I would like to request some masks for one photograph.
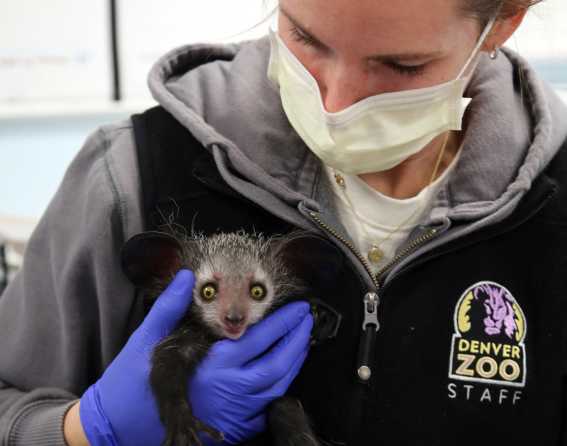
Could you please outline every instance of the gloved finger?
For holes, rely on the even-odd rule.
[[[249,431],[252,431],[258,433],[264,431],[266,427],[266,417],[265,413],[262,413],[247,421],[247,427]]]
[[[309,347],[307,347],[295,361],[286,374],[278,381],[263,389],[254,389],[254,396],[262,400],[271,401],[284,395],[287,391],[292,383],[299,373],[309,353]]]
[[[272,346],[279,339],[285,336],[297,327],[308,313],[310,308],[308,302],[294,302],[284,306],[256,324],[250,327],[242,337],[237,341],[220,341],[217,347],[213,349],[213,354],[218,356],[222,362],[222,366],[229,367],[239,367],[259,356]]]
[[[142,323],[138,330],[142,330],[143,342],[148,346],[152,345],[171,333],[179,321],[187,311],[192,300],[192,292],[194,285],[194,274],[189,270],[185,269],[179,271],[171,282],[154,303],[150,311]]]
[[[267,406],[276,399],[285,395],[289,387],[299,372],[309,352],[309,348],[306,348],[296,360],[294,364],[291,367],[289,372],[277,382],[266,388],[250,390],[250,393],[246,395],[246,400],[254,406],[261,407],[264,412]]]
[[[270,388],[263,391],[270,392],[270,396],[271,395],[283,396],[287,391],[292,382],[296,378],[299,373],[309,352],[309,345],[298,357],[287,373],[277,382]]]
[[[267,353],[249,364],[243,368],[244,373],[250,372],[250,376],[254,376],[254,380],[250,384],[252,393],[270,387],[287,375],[290,369],[309,347],[310,334],[313,326],[313,317],[308,313],[297,328],[284,337]]]

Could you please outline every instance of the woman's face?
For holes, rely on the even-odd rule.
[[[376,94],[431,86],[455,79],[476,45],[480,33],[477,21],[461,17],[458,12],[455,0],[280,0],[279,35],[290,49],[316,79],[327,111],[337,112],[362,99]]]

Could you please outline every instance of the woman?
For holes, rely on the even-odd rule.
[[[269,230],[298,227],[321,233],[347,260],[328,301],[345,316],[336,341],[306,353],[312,321],[301,304],[292,304],[256,326],[251,335],[218,348],[232,361],[210,358],[191,381],[189,394],[198,418],[223,432],[228,445],[247,441],[265,429],[265,407],[297,378],[289,391],[297,393],[322,440],[330,444],[503,444],[567,444],[565,404],[565,338],[564,229],[566,220],[561,202],[565,189],[566,114],[563,104],[516,53],[499,49],[521,23],[530,0],[457,0],[411,1],[280,0],[278,35],[234,47],[185,47],[166,56],[150,73],[150,87],[158,103],[193,135],[211,161],[204,173],[215,174],[231,192],[222,196],[238,210],[253,204],[244,224]],[[163,434],[146,382],[147,351],[173,327],[190,300],[192,274],[181,272],[127,343],[136,293],[120,272],[118,253],[125,239],[144,229],[141,188],[132,122],[105,127],[92,135],[70,168],[61,187],[29,243],[25,266],[0,300],[0,372],[1,430],[5,444],[158,444]],[[232,229],[238,217],[223,213],[211,216],[220,230]],[[261,375],[263,390],[253,387]]]

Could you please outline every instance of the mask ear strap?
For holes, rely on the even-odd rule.
[[[490,20],[481,34],[478,41],[476,45],[464,66],[457,76],[457,80],[464,74],[479,50],[488,35],[492,29],[497,19],[499,13],[502,6],[502,2],[494,15]]]

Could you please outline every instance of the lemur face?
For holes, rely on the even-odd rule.
[[[196,280],[193,296],[194,305],[198,306],[203,322],[208,325],[215,334],[223,338],[236,339],[242,336],[249,326],[259,321],[273,305],[275,300],[274,285],[268,274],[264,270],[260,264],[253,263],[242,266],[237,270],[223,259],[217,259],[217,261],[204,264],[195,272]]]
[[[222,338],[239,339],[249,326],[257,322],[301,285],[296,276],[291,274],[282,255],[287,237],[266,237],[260,234],[248,234],[243,232],[214,234],[207,237],[196,235],[187,238],[180,235],[155,232],[147,232],[134,237],[123,247],[123,268],[134,283],[144,289],[151,298],[157,298],[179,269],[186,268],[195,273],[192,310],[196,312],[204,324],[217,336]]]

